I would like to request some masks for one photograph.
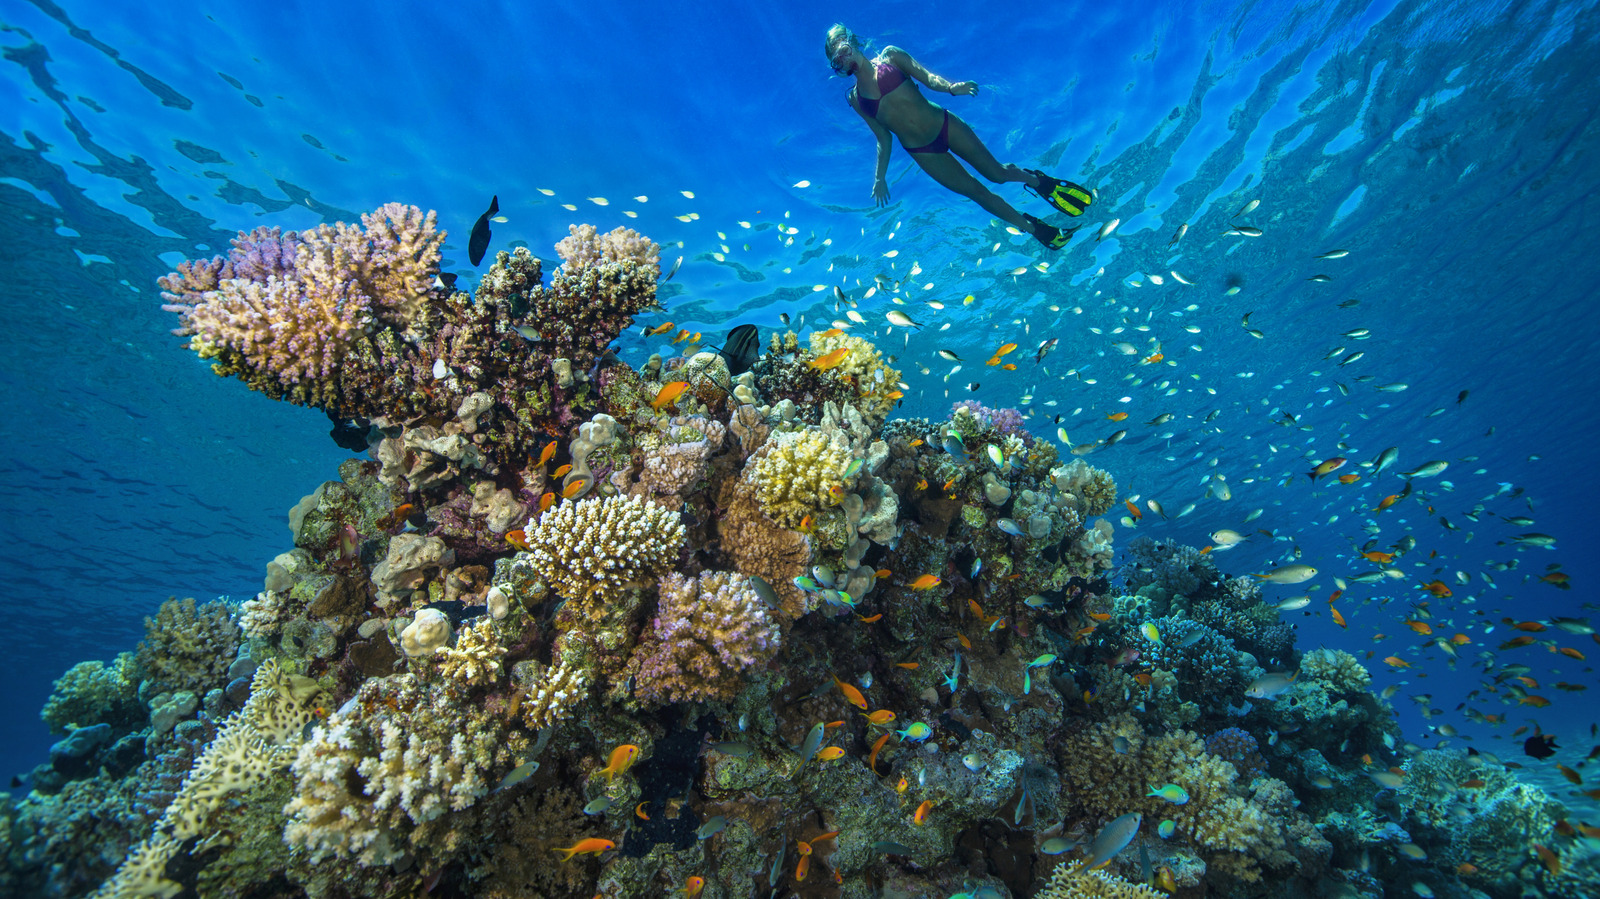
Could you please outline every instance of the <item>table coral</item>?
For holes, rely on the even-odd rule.
[[[726,572],[707,572],[692,578],[670,573],[661,579],[658,612],[642,637],[628,668],[636,679],[636,695],[655,704],[683,701],[730,700],[743,686],[746,673],[765,664],[778,650],[780,630],[769,616],[767,607],[745,576]]]

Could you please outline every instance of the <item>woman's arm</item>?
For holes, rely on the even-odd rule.
[[[895,66],[932,90],[957,95],[976,95],[979,89],[977,84],[971,81],[951,82],[944,78],[929,71],[901,48],[890,46],[883,51],[883,56]]]
[[[875,134],[876,142],[876,161],[872,192],[876,205],[886,205],[889,195],[886,177],[887,168],[892,151],[891,136],[890,132],[874,118],[866,115],[861,109],[853,90],[849,99],[851,106]]]

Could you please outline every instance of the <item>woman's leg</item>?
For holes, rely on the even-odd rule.
[[[1028,219],[974,178],[950,152],[936,153],[914,153],[910,154],[920,167],[944,187],[977,203],[992,215],[1012,225],[1027,234],[1032,234],[1034,229]],[[952,117],[950,140],[953,146],[956,140],[957,121]],[[1027,180],[1025,174],[1020,178],[1010,180]]]
[[[1022,182],[1036,187],[1035,178],[1014,164],[1000,164],[971,128],[957,116],[951,113],[948,139],[951,150],[969,163],[982,176],[995,183]]]

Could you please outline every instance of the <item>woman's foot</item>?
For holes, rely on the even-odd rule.
[[[1047,247],[1054,250],[1059,250],[1067,244],[1077,229],[1061,230],[1031,215],[1024,214],[1034,237]]]
[[[1038,170],[1027,170],[1027,174],[1033,177],[1035,183],[1028,185],[1029,189],[1061,211],[1071,216],[1080,216],[1093,201],[1092,191],[1072,182],[1055,179]]]

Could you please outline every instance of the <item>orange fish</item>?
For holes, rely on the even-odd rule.
[[[1330,608],[1330,614],[1333,620],[1339,627],[1347,629],[1348,625],[1344,617],[1337,608]]]
[[[1111,621],[1111,613],[1102,613],[1090,612],[1086,613],[1088,617],[1095,621],[1103,623]]]
[[[842,831],[830,831],[818,835],[812,838],[809,842],[813,844],[830,840],[838,836]]]
[[[927,490],[929,485],[926,478],[919,478],[914,488],[916,491],[923,491]]]
[[[1018,348],[1018,344],[1014,343],[1006,343],[999,348],[994,355],[997,357],[1002,357],[1012,352]]]
[[[548,463],[555,454],[557,447],[557,442],[552,440],[544,447],[536,464],[541,467]]]
[[[807,875],[809,866],[810,854],[804,854],[800,856],[795,873],[795,880],[798,882],[803,882]]]
[[[1539,622],[1533,621],[1517,622],[1512,625],[1515,629],[1527,632],[1534,633],[1542,632],[1546,629],[1545,625]]]
[[[1347,459],[1343,457],[1333,457],[1318,464],[1309,474],[1310,478],[1313,482],[1318,478],[1326,475],[1346,465]]]
[[[554,503],[556,496],[554,492],[547,492],[540,497],[538,508],[541,513],[547,511]]]
[[[674,892],[677,892],[686,894],[686,899],[693,899],[700,895],[705,883],[704,878],[697,876],[692,876],[687,878],[685,886]]]
[[[1136,521],[1141,520],[1143,516],[1141,511],[1130,501],[1125,501],[1125,506],[1129,512],[1131,517]]]
[[[1503,650],[1525,646],[1533,643],[1535,638],[1524,634],[1513,638],[1500,644],[1499,649]]]
[[[869,756],[869,768],[875,776],[875,762],[878,754],[887,742],[891,734],[886,732],[875,742],[870,751]]]
[[[1336,588],[1327,600],[1330,605],[1337,600],[1343,595],[1343,591]]]
[[[818,751],[815,756],[817,760],[825,762],[836,760],[844,756],[845,751],[842,747],[834,746],[828,746]]]
[[[1549,705],[1550,701],[1546,698],[1534,695],[1529,695],[1518,698],[1518,703],[1532,706],[1536,708],[1542,708]]]
[[[635,809],[635,815],[641,819],[646,821],[650,820],[648,815],[645,811],[645,806],[649,804],[647,800],[638,804]]]
[[[1017,370],[1017,366],[1012,363],[1006,363],[1001,367],[1005,370],[1009,371],[1013,371]]]
[[[1397,668],[1408,668],[1412,667],[1409,663],[1396,656],[1390,656],[1383,659],[1385,663]]]
[[[1574,770],[1557,762],[1556,767],[1563,777],[1571,783],[1575,785],[1582,785],[1582,780],[1581,775]]]
[[[850,353],[850,347],[840,347],[820,357],[808,361],[808,365],[815,370],[822,371],[830,370],[838,366]]]
[[[869,723],[880,726],[888,724],[894,721],[896,717],[895,713],[891,710],[884,709],[872,712],[862,716],[868,719]]]
[[[1386,510],[1402,498],[1398,493],[1384,498],[1380,502],[1373,510],[1375,512]]]
[[[573,467],[571,464],[564,464],[556,469],[553,473],[552,478],[563,478],[572,471]]]
[[[1354,483],[1360,479],[1361,475],[1352,473],[1350,474],[1342,475],[1338,477],[1339,482],[1343,484],[1349,484]]]
[[[888,577],[892,574],[891,570],[886,568],[876,569],[874,573],[875,579],[882,579]]]
[[[625,773],[636,760],[639,752],[639,747],[633,744],[622,744],[615,748],[610,756],[608,765],[599,772],[606,775],[609,783],[613,780],[616,775]]]
[[[1125,412],[1118,412],[1107,415],[1106,419],[1113,422],[1120,422],[1128,418],[1129,413]]]
[[[1441,581],[1437,579],[1424,585],[1424,589],[1436,597],[1444,598],[1452,596],[1453,594],[1449,587]]]
[[[807,856],[811,855],[813,850],[809,841],[797,840],[797,851],[802,856]]]
[[[651,404],[653,410],[657,411],[674,402],[689,386],[689,381],[675,381],[667,384],[660,390]]]
[[[908,446],[911,448],[915,448],[923,445],[924,441],[920,438],[915,438],[909,442]]]
[[[1486,780],[1475,778],[1460,783],[1458,787],[1465,789],[1480,789],[1486,786]]]
[[[1565,572],[1555,571],[1544,575],[1539,578],[1540,581],[1556,586],[1563,589],[1570,589],[1570,578]]]
[[[1560,647],[1557,651],[1561,654],[1580,661],[1584,661],[1586,657],[1577,649],[1569,647]]]
[[[1404,623],[1418,634],[1429,635],[1433,632],[1430,625],[1425,622],[1408,619]]]
[[[1540,859],[1552,876],[1559,877],[1562,869],[1559,857],[1550,849],[1539,843],[1532,843],[1534,848]]]
[[[1471,643],[1471,638],[1463,633],[1456,633],[1450,638],[1450,642],[1455,645],[1463,645]]]
[[[826,331],[820,332],[819,336],[825,338],[841,336],[846,332],[841,329],[837,328],[831,328]]]
[[[814,529],[814,522],[812,516],[807,513],[802,519],[797,529],[804,533],[811,533]]]
[[[672,343],[675,345],[682,342],[690,337],[690,332],[685,329],[679,331],[677,335],[673,338]]]
[[[561,494],[562,498],[570,499],[576,496],[584,490],[588,484],[588,480],[580,478],[567,485],[562,489]]]
[[[882,613],[876,613],[870,616],[858,616],[858,619],[862,622],[868,624],[874,623],[882,619]]]
[[[562,861],[569,861],[574,855],[583,854],[599,854],[615,848],[615,844],[611,841],[599,838],[589,838],[580,841],[573,846],[565,848],[555,848],[554,851],[566,853]]]
[[[1152,682],[1151,674],[1141,672],[1134,675],[1134,679],[1142,686],[1150,686]]]
[[[985,364],[990,367],[999,366],[1002,361],[1000,356],[996,355],[987,360]]]
[[[926,825],[929,812],[933,806],[933,800],[929,799],[922,802],[915,811],[913,817],[913,824],[917,826],[921,826]]]
[[[1141,360],[1140,364],[1153,364],[1162,362],[1165,358],[1163,353],[1157,352]]]
[[[658,336],[671,330],[674,326],[674,322],[668,321],[648,331],[645,336]]]
[[[404,503],[395,507],[391,514],[392,520],[397,524],[403,522],[415,512],[416,506],[410,503]]]
[[[1393,561],[1394,557],[1394,553],[1386,553],[1379,551],[1371,551],[1361,553],[1362,556],[1368,560],[1375,563],[1388,563]]]
[[[516,529],[506,532],[504,539],[511,545],[517,549],[523,551],[528,551],[529,547],[526,541],[525,531],[519,529]]]
[[[959,478],[959,474],[948,479],[943,486],[943,491],[950,491],[954,486]]]
[[[924,591],[935,588],[941,584],[942,580],[936,575],[929,573],[920,576],[913,581],[908,586],[915,591]]]
[[[897,667],[908,670],[915,670],[919,667],[919,663],[913,662],[898,662],[900,663],[895,663]]]
[[[834,683],[839,689],[850,703],[863,710],[868,709],[868,704],[864,696],[859,689],[851,685],[840,680],[835,676],[833,678]]]
[[[970,650],[972,647],[970,640],[963,634],[959,632],[956,632],[956,636],[960,645],[964,648]]]

